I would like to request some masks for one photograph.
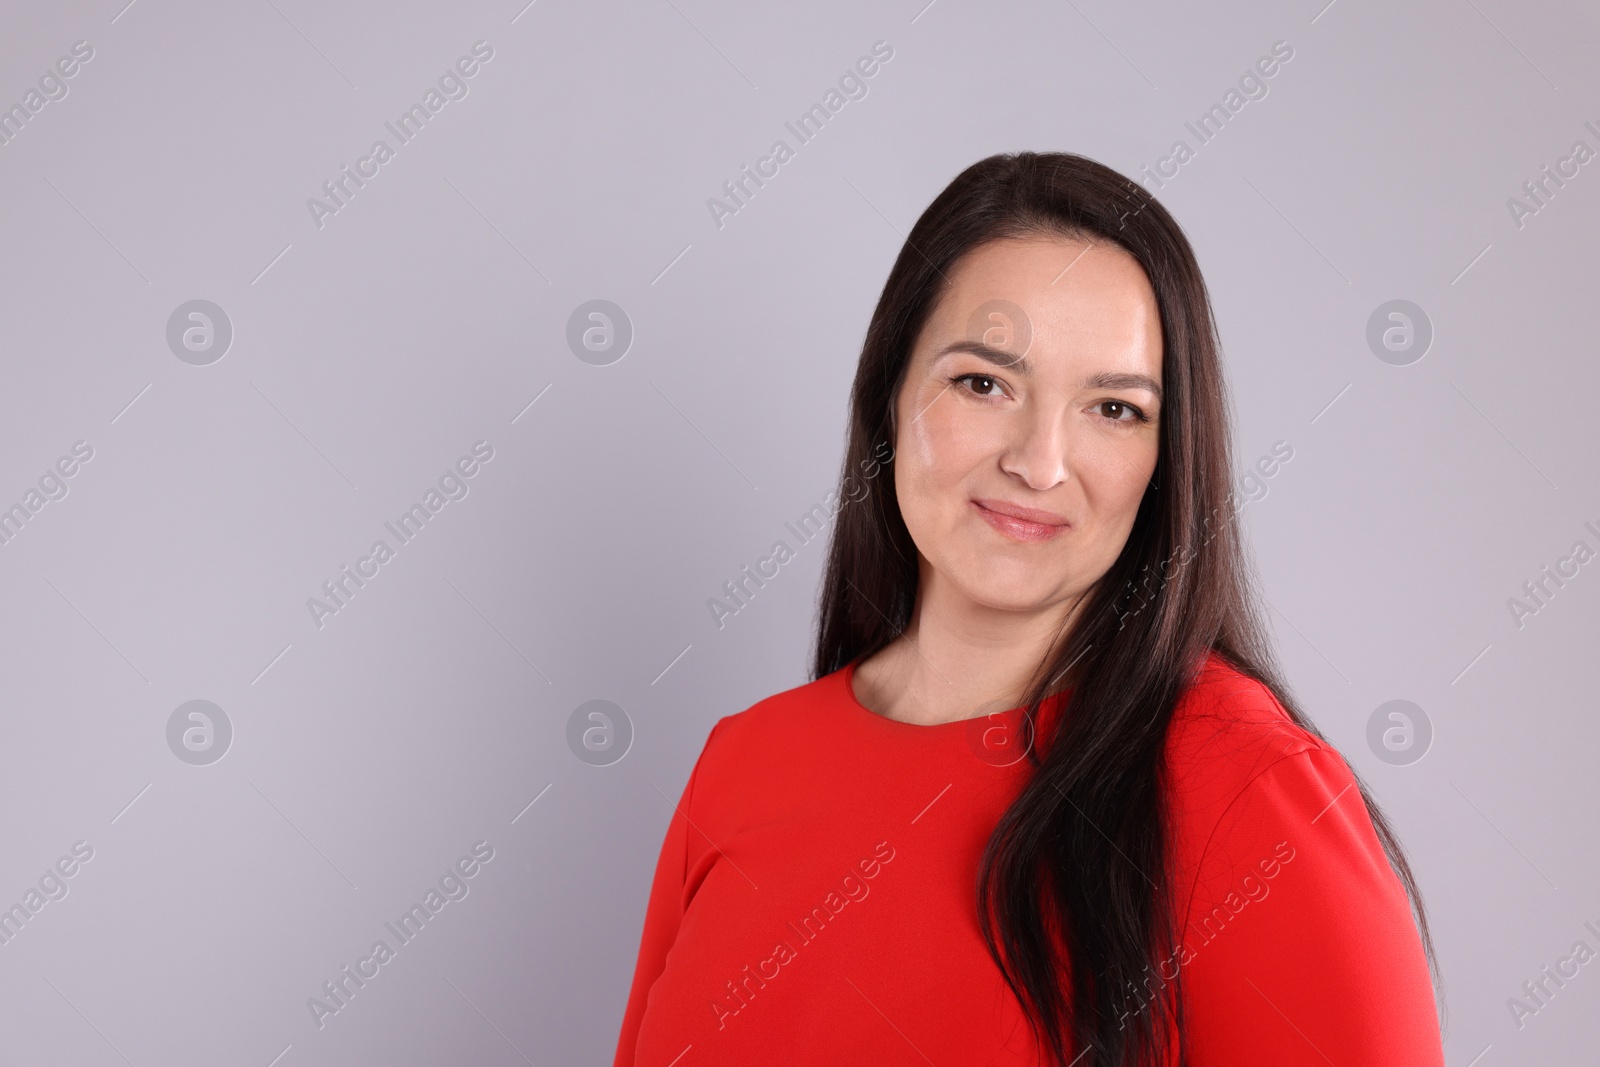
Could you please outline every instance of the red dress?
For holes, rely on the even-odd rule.
[[[884,718],[860,705],[851,688],[853,665],[716,722],[669,822],[645,914],[641,946],[614,1061],[615,1067],[828,1064],[1006,1067],[1044,1062],[1020,1009],[984,946],[976,918],[975,871],[986,840],[1032,768],[1019,743],[1022,709],[927,727]],[[1170,830],[1186,938],[1178,956],[1154,970],[1184,974],[1190,1067],[1444,1066],[1426,958],[1402,887],[1386,859],[1350,773],[1339,753],[1292,722],[1269,691],[1212,656],[1175,711],[1167,742]],[[1061,702],[1046,705],[1046,726]]]

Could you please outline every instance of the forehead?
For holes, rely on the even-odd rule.
[[[1028,356],[1034,364],[1089,361],[1113,363],[1120,369],[1141,371],[1159,379],[1162,345],[1159,310],[1152,287],[1139,263],[1121,247],[1097,238],[1073,239],[1054,236],[1034,236],[987,241],[962,257],[946,273],[948,280],[918,343],[918,355],[926,360],[953,341],[978,339],[987,333],[987,341]]]

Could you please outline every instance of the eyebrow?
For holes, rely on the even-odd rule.
[[[958,341],[945,347],[936,355],[936,359],[958,352],[970,354],[1001,368],[1012,369],[1024,377],[1031,377],[1033,368],[1025,357],[1016,356],[1004,350],[975,341]],[[1127,389],[1140,389],[1152,393],[1159,404],[1163,399],[1163,392],[1159,383],[1145,374],[1120,372],[1103,372],[1089,378],[1083,385],[1092,388]]]

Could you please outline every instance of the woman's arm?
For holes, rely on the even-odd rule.
[[[690,808],[696,779],[720,720],[710,732],[671,817],[660,852],[647,905],[638,958],[619,1036],[613,1067],[633,1067],[639,1030],[651,987],[664,970],[667,955],[675,941],[684,912],[688,840],[691,823]]]
[[[1350,770],[1336,750],[1321,745],[1281,759],[1257,776],[1229,807],[1204,850],[1179,960],[1184,975],[1192,1067],[1230,1067],[1258,1063],[1294,1067],[1360,1064],[1364,1067],[1444,1067],[1434,995],[1422,945],[1403,886],[1389,865]]]

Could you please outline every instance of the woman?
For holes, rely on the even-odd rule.
[[[1250,595],[1231,485],[1225,394],[1208,296],[1191,247],[1170,215],[1137,184],[1082,156],[1025,153],[990,157],[964,171],[921,216],[894,265],[871,321],[855,379],[838,518],[828,559],[812,681],[716,722],[672,817],[656,872],[615,1062],[619,1067],[722,1064],[1161,1065],[1443,1065],[1425,914],[1397,840],[1349,766],[1295,706],[1275,672]]]

